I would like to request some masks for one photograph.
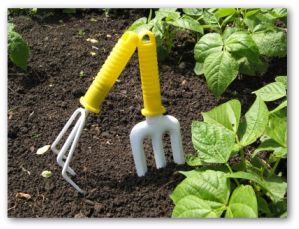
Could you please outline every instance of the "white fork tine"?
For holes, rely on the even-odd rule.
[[[169,121],[171,124],[171,126],[169,130],[171,145],[173,155],[173,159],[175,163],[180,164],[184,164],[185,162],[184,154],[183,151],[181,134],[180,125],[179,121],[174,117],[169,115],[166,116],[166,117]]]
[[[163,145],[162,136],[163,138],[163,133],[155,133],[151,136],[152,140],[152,144],[155,158],[156,166],[157,169],[162,168],[166,166],[166,162]]]
[[[144,176],[147,171],[147,167],[146,160],[144,152],[143,143],[145,137],[148,133],[147,123],[144,121],[135,125],[131,131],[130,136],[130,141],[132,149],[133,157],[137,173],[138,176]]]

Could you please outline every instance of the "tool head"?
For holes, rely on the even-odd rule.
[[[168,132],[170,136],[172,150],[174,162],[178,164],[184,164],[185,160],[183,151],[179,121],[174,117],[169,115],[161,116],[146,117],[146,120],[135,125],[131,131],[130,135],[130,139],[132,150],[134,160],[138,176],[143,176],[147,172],[147,168],[143,145],[143,142],[146,137],[150,137],[152,140],[152,145],[153,147],[156,165],[157,168],[161,168],[166,166],[166,161],[164,152],[162,139],[164,134]]]
[[[78,192],[83,193],[85,192],[68,176],[68,172],[71,176],[76,174],[73,169],[69,165],[70,161],[72,158],[75,149],[85,124],[86,117],[88,113],[88,111],[82,108],[78,108],[72,115],[55,140],[52,144],[51,149],[57,156],[57,162],[62,168],[62,175],[66,181],[70,183]],[[66,134],[66,133],[72,125],[74,123],[75,123],[73,128],[67,138],[61,149],[57,149],[57,145],[59,144],[61,140]]]

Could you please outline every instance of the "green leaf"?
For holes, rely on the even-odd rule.
[[[147,23],[147,18],[145,17],[141,17],[143,18],[138,19],[134,22],[133,23],[127,30],[129,31],[133,31],[139,33],[146,30],[148,30],[152,27],[148,24]]]
[[[203,12],[203,19],[205,23],[205,24],[210,25],[218,25],[219,29],[220,27],[219,22],[217,16],[216,17],[215,12],[212,12],[215,10],[211,9],[204,9]]]
[[[202,117],[203,115],[204,122],[211,124],[217,124],[222,126],[235,133],[237,132],[239,125],[240,116],[241,110],[241,105],[239,101],[234,99],[220,105],[207,112],[202,112]]]
[[[222,213],[224,208],[223,204],[215,202],[206,201],[201,199],[196,196],[190,195],[188,195],[179,201],[176,205],[172,213],[172,217],[175,218],[218,218],[220,217]]]
[[[271,12],[274,17],[277,18],[287,17],[288,13],[286,8],[276,8],[272,9],[272,12]]]
[[[243,53],[234,53],[233,56],[237,61],[239,65],[239,72],[246,75],[252,76],[261,75],[265,73],[267,71],[268,67],[268,63],[261,60],[259,54],[251,52],[247,52]]]
[[[190,166],[198,166],[203,165],[203,163],[199,157],[197,156],[192,155],[188,154],[190,155],[186,155],[186,163]]]
[[[195,74],[199,76],[199,75],[203,75],[204,73],[204,67],[203,69],[204,65],[204,64],[200,62],[196,62],[195,65],[194,70]]]
[[[189,195],[194,195],[201,199],[208,201],[212,201],[221,203],[226,204],[228,200],[230,192],[229,189],[229,181],[226,176],[223,172],[211,170],[207,170],[203,172],[193,170],[191,175],[184,179],[175,189],[171,195],[171,198],[174,202],[176,204],[183,198]]]
[[[245,17],[244,19],[244,23],[248,26],[248,30],[251,32],[255,32],[269,30],[273,30],[275,29],[274,24],[274,18],[270,18],[266,16],[259,10],[259,12],[253,14]]]
[[[287,215],[288,206],[287,203],[287,198],[285,198],[278,202],[272,203],[269,204],[269,206],[271,211],[274,216],[279,217]]]
[[[167,23],[177,27],[189,30],[203,34],[203,29],[199,22],[192,18],[188,16],[183,16],[185,17],[179,18],[173,21],[170,21]]]
[[[272,152],[276,150],[282,146],[276,142],[272,139],[267,139],[258,146],[253,153],[252,157],[255,157],[256,154],[260,152],[268,151]]]
[[[282,146],[287,147],[287,116],[286,111],[287,110],[283,109],[271,114],[269,117],[269,121],[266,128],[265,134],[272,138],[274,140]]]
[[[234,33],[239,32],[243,32],[241,31],[245,32],[244,31],[242,28],[236,27],[226,27],[222,35],[222,39],[225,40]]]
[[[27,69],[28,61],[30,54],[29,46],[28,46],[26,42],[19,33],[9,30],[8,37],[8,52],[10,60],[19,67],[25,70]]]
[[[288,214],[286,210],[285,212],[280,215],[280,218],[287,218],[288,216]]]
[[[185,14],[192,16],[201,16],[203,13],[203,9],[201,8],[184,8],[182,9]]]
[[[280,180],[265,180],[261,186],[267,191],[269,191],[265,194],[270,197],[270,198],[273,202],[277,202],[283,199],[286,193],[287,189],[287,183]]]
[[[205,35],[201,37],[201,38],[196,44],[194,50],[194,57],[197,62],[199,62],[203,63],[207,56],[209,55],[217,52],[217,53],[221,51],[223,47],[223,42],[221,37],[220,34],[216,33],[209,33]]]
[[[9,22],[8,25],[8,34],[13,31],[14,31],[15,27],[15,25],[13,23]]]
[[[215,15],[220,18],[226,17],[232,15],[236,12],[236,9],[234,8],[220,8],[216,11]]]
[[[200,159],[204,162],[209,163],[225,163],[227,162],[234,147],[235,136],[233,133],[218,125],[212,124],[207,124],[202,122],[194,121],[192,123],[192,141],[194,148],[198,151],[198,155]]]
[[[274,32],[270,31],[269,32],[261,31],[262,32],[257,32],[252,34],[252,37],[256,44],[257,44],[260,54],[269,57],[285,57],[287,54],[287,38],[286,33],[282,31],[278,31]]]
[[[258,184],[263,189],[266,191],[266,195],[269,196],[272,201],[277,202],[283,199],[285,194],[287,190],[287,183],[282,180],[282,179],[278,177],[274,177],[270,179],[265,179],[261,177],[256,174],[247,172],[240,171],[238,172],[226,174],[226,177],[230,178],[234,178],[245,179],[250,180]]]
[[[260,196],[257,196],[258,211],[263,214],[266,214],[267,217],[271,216],[271,212],[269,208],[268,204],[266,200]]]
[[[277,161],[283,158],[286,158],[288,151],[289,150],[285,147],[279,147],[277,148],[276,148],[272,154],[271,154],[269,158],[269,162],[272,163]]]
[[[156,38],[163,39],[163,38],[165,31],[165,26],[163,21],[159,20],[157,21],[154,23],[153,22],[152,32],[155,33]],[[158,39],[157,40],[157,46],[158,44]],[[151,23],[153,21],[152,19]]]
[[[285,87],[286,90],[288,86],[287,77],[288,76],[277,76],[276,78],[275,76],[275,81],[278,82],[283,83]]]
[[[247,56],[247,53],[253,53],[258,54],[258,48],[253,40],[250,35],[246,32],[239,31],[241,32],[236,32],[231,34],[230,36],[225,39],[224,44],[225,47],[228,52],[243,54],[243,55]]]
[[[238,29],[226,29],[223,35],[224,43],[226,50],[230,52],[240,65],[239,70],[242,73],[248,75],[254,75],[261,74],[265,72],[267,68],[267,64],[262,62],[259,56],[258,48],[253,40],[250,35],[246,32],[242,31],[238,31]]]
[[[238,187],[237,187],[232,194],[230,199],[228,209],[227,209],[225,217],[228,218],[257,218],[258,216],[258,212],[257,201],[255,193],[253,189],[250,185],[242,185]]]
[[[152,20],[158,20],[156,21],[164,19],[167,21],[171,20],[175,20],[179,18],[180,17],[180,13],[172,10],[168,8],[163,8],[165,9],[160,9],[157,11],[155,11],[155,18]]]
[[[250,108],[245,115],[245,120],[246,121],[242,122],[242,126],[241,130],[246,131],[241,133],[240,134],[240,144],[244,146],[249,145],[256,141],[264,132],[267,125],[269,114],[269,112],[266,105],[262,99],[258,96],[257,96],[256,100]]]
[[[159,11],[162,12],[160,11],[165,12],[176,12],[177,8],[159,8],[158,12]]]
[[[177,186],[171,195],[171,198],[176,205],[173,211],[172,217],[187,218],[201,218],[220,217],[225,208],[225,204],[227,203],[229,197],[230,191],[229,182],[226,178],[224,173],[219,171],[207,170],[203,172],[195,171],[193,169],[192,173]]]
[[[208,88],[212,91],[215,96],[220,96],[226,89],[236,77],[238,73],[238,68],[239,68],[238,64],[235,59],[231,56],[231,54],[225,51],[221,51],[209,55],[205,60],[204,63],[204,74],[208,84]]]
[[[264,101],[268,102],[269,101],[273,101],[281,98],[285,96],[286,96],[286,90],[284,84],[279,82],[274,82],[269,84],[268,84],[265,86],[256,91],[252,92],[254,93],[258,96]]]
[[[261,11],[258,9],[253,9],[255,10],[250,10],[246,12],[245,17],[249,17],[258,13],[259,12]]]

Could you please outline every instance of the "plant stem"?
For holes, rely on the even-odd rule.
[[[277,167],[280,161],[280,157],[275,163],[269,174],[269,178],[270,177],[274,174]]]
[[[151,22],[152,14],[152,10],[151,8],[149,14],[147,22],[147,24],[150,20]]]
[[[240,142],[238,136],[236,136],[236,140],[237,144],[241,146],[239,152],[240,150],[241,163],[242,163],[245,170],[246,172],[246,164],[245,157],[245,153],[243,149],[243,146],[240,145]]]
[[[243,149],[243,148],[240,149],[241,163],[242,163],[245,170],[246,172],[246,164],[245,157],[245,153]]]
[[[233,172],[229,164],[227,163],[225,163],[225,164],[230,172],[230,173],[234,173]],[[233,179],[237,185],[238,187],[240,185],[237,179],[235,178],[233,178]]]

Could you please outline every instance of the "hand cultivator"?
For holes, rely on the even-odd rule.
[[[138,49],[139,61],[143,95],[144,107],[141,112],[146,118],[146,120],[135,125],[130,134],[130,140],[135,164],[138,176],[142,176],[146,174],[147,169],[143,146],[143,139],[148,136],[152,138],[152,142],[156,164],[157,168],[166,167],[166,162],[163,147],[162,137],[165,132],[169,132],[173,154],[174,161],[178,164],[185,163],[179,123],[177,119],[169,115],[163,116],[166,110],[161,103],[160,88],[157,59],[155,38],[153,33],[148,31],[139,34],[132,32],[125,32],[115,46],[88,90],[84,96],[80,99],[80,103],[85,108],[79,108],[75,111],[57,137],[51,146],[52,151],[57,154],[57,162],[62,168],[62,176],[79,192],[84,193],[84,191],[70,178],[68,174],[75,175],[74,171],[69,165],[71,159],[85,124],[86,118],[89,112],[99,113],[103,102],[111,89],[133,54],[136,48]],[[60,150],[57,146],[71,126],[74,126]]]

